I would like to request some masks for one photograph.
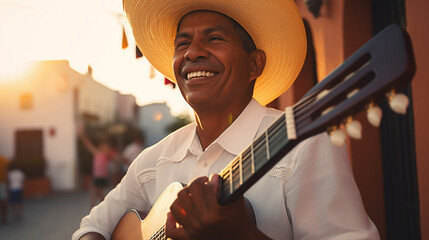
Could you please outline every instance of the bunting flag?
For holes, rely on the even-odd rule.
[[[136,58],[144,57],[143,56],[143,55],[141,51],[140,50],[136,44]]]
[[[173,89],[176,87],[176,84],[168,79],[166,78],[164,78],[164,84],[167,85],[171,84]]]
[[[150,67],[150,74],[149,75],[150,79],[153,79],[155,76],[155,70],[153,66],[151,64]]]
[[[122,44],[122,49],[126,49],[128,46],[128,41],[126,35],[124,27],[123,29]]]

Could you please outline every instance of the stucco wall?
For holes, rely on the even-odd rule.
[[[4,154],[10,159],[14,157],[15,145],[15,132],[18,130],[32,130],[37,129],[43,131],[43,150],[47,163],[46,174],[52,181],[53,190],[68,190],[73,189],[76,157],[75,152],[74,121],[72,109],[72,99],[71,82],[68,75],[62,72],[67,64],[63,62],[48,62],[49,67],[45,64],[37,65],[36,70],[30,75],[1,84],[0,89],[0,110],[1,114],[0,121],[0,153]],[[32,94],[33,98],[33,108],[25,110],[20,109],[19,97],[24,93]]]
[[[421,236],[423,240],[429,239],[429,190],[428,186],[429,182],[429,150],[427,137],[429,136],[429,110],[427,97],[429,92],[429,72],[428,63],[429,49],[428,45],[429,39],[429,2],[425,0],[409,0],[404,2],[406,3],[407,29],[411,37],[416,61],[416,73],[411,85],[413,94],[415,133],[416,149],[417,167],[420,207]]]
[[[309,24],[313,37],[316,60],[318,80],[321,81],[332,71],[340,65],[348,57],[372,37],[371,22],[370,0],[356,1],[332,0],[323,2],[321,9],[321,14],[317,19],[312,15],[307,8],[303,0],[295,1],[303,18],[305,18]],[[380,141],[378,129],[371,126],[368,123],[365,116],[361,113],[355,117],[363,124],[363,140],[347,139],[348,150],[355,177],[356,182],[360,190],[365,207],[369,215],[379,229],[381,235],[384,239],[385,233],[385,223],[384,200],[382,177]]]

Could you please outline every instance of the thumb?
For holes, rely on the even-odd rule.
[[[220,176],[216,174],[212,174],[214,175],[211,175],[207,183],[206,190],[207,195],[211,196],[210,197],[210,200],[208,198],[208,201],[216,201],[215,202],[217,206],[217,201],[220,195]],[[214,202],[209,202],[210,204],[214,204]]]

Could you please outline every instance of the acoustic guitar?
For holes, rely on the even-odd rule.
[[[397,25],[391,25],[375,36],[323,80],[311,89],[299,102],[285,109],[285,113],[281,116],[260,136],[234,159],[219,173],[221,190],[219,202],[222,206],[234,201],[247,190],[300,142],[309,137],[325,131],[329,132],[332,142],[336,145],[342,145],[346,139],[346,135],[342,129],[346,129],[349,136],[353,138],[361,138],[361,124],[353,119],[354,115],[363,110],[367,111],[368,120],[373,125],[378,126],[381,119],[381,111],[377,104],[382,98],[387,98],[392,109],[396,112],[405,114],[409,99],[399,91],[410,82],[415,72],[415,63],[410,39],[406,31]],[[173,183],[164,190],[146,217],[142,219],[136,210],[131,210],[124,215],[117,225],[113,233],[113,240],[153,240],[166,239],[165,231],[166,216],[170,206],[183,186],[179,183]]]

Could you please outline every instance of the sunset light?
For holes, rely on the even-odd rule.
[[[0,31],[2,36],[0,40],[0,82],[5,82],[18,77],[28,69],[27,61],[60,60],[67,60],[73,69],[82,74],[86,74],[89,64],[92,68],[95,80],[121,93],[134,95],[139,105],[149,104],[155,102],[165,102],[172,108],[173,114],[179,114],[190,110],[178,90],[164,85],[164,77],[157,71],[154,77],[150,79],[150,63],[144,58],[135,59],[135,44],[132,33],[122,9],[122,1],[118,0],[55,0],[1,0],[0,5]],[[121,46],[123,29],[125,31],[129,46],[123,50]]]

